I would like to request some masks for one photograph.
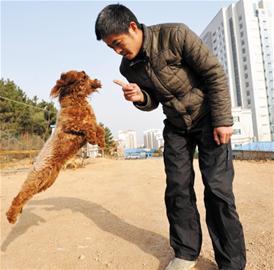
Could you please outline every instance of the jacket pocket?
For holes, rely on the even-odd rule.
[[[180,99],[180,102],[184,104],[185,109],[188,114],[193,115],[199,115],[199,113],[204,102],[204,95],[202,91],[200,89],[196,88],[192,88],[191,90]]]

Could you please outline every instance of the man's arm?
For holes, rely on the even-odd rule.
[[[208,97],[210,106],[212,122],[214,129],[214,138],[217,144],[228,142],[232,134],[232,130],[233,120],[231,112],[231,100],[226,76],[222,67],[217,58],[195,33],[186,27],[178,28],[177,35],[178,42],[182,53],[182,61],[188,65],[202,80],[204,88],[203,88]]]

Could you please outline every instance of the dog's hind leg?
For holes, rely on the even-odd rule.
[[[39,171],[34,171],[36,170],[31,171],[17,196],[14,198],[10,207],[6,214],[7,218],[10,223],[15,223],[17,219],[17,217],[22,211],[24,205],[36,194],[46,189],[53,184],[58,175],[60,168],[45,168]]]

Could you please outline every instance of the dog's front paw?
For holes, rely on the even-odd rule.
[[[102,140],[99,139],[97,143],[99,147],[103,149],[104,147],[105,149],[105,142],[106,141]]]
[[[92,144],[93,145],[97,144],[97,142],[96,133],[94,131],[90,131],[87,135],[88,135],[87,138],[88,143]]]

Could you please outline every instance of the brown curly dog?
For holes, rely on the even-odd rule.
[[[79,72],[75,71],[64,72],[51,91],[51,97],[59,97],[61,108],[57,118],[57,124],[54,132],[47,141],[39,154],[18,195],[14,198],[10,207],[6,214],[7,218],[10,223],[15,223],[18,215],[27,201],[31,199],[35,194],[45,190],[53,184],[58,175],[60,170],[66,161],[74,155],[87,141],[91,144],[97,144],[101,147],[104,147],[104,129],[96,123],[96,118],[94,113],[86,98],[97,89],[101,87],[100,81],[90,79],[88,75],[83,71]]]

